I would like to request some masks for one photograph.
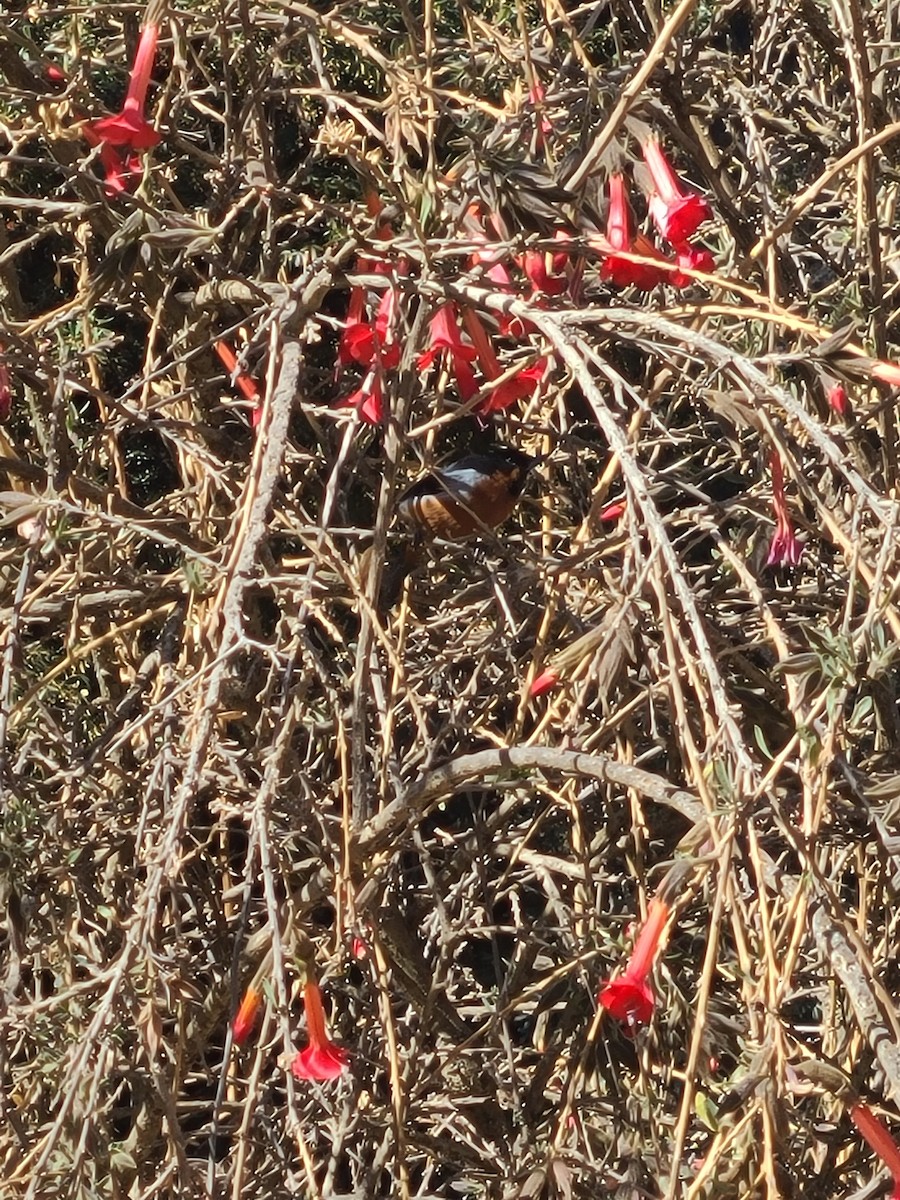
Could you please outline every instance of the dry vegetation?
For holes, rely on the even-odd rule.
[[[898,357],[900,28],[887,2],[587,3],[196,1],[157,10],[160,37],[146,115],[163,136],[121,195],[106,195],[100,159],[79,124],[120,107],[145,11],[140,5],[38,3],[13,9],[0,36],[0,336],[12,397],[2,439],[0,727],[0,1172],[6,1197],[674,1197],[858,1197],[885,1194],[884,1167],[853,1125],[853,1091],[895,1128],[900,1094],[897,939],[899,535],[895,398],[876,362]],[[360,554],[374,537],[377,563],[397,553],[396,496],[424,467],[493,437],[545,456],[513,518],[496,535],[431,546],[394,609],[378,604],[378,575],[360,576]],[[593,213],[602,224],[608,172],[624,169],[640,223],[640,142],[651,130],[714,213],[700,233],[717,266],[685,288],[614,289],[585,241]],[[482,425],[438,368],[418,371],[435,308],[449,297],[481,315],[503,368],[548,357],[542,384]],[[475,244],[462,219],[473,198],[504,221],[506,261],[571,226],[581,274],[562,295],[505,294],[470,263]],[[395,285],[401,361],[384,375],[384,423],[335,404],[363,382],[352,363],[334,371],[351,286],[381,293]],[[598,987],[624,964],[637,922],[674,859],[683,882],[653,978],[656,1013],[633,1037],[597,1005]],[[325,1085],[294,1079],[289,1063],[305,1039],[301,983],[313,968],[349,1069]],[[769,567],[774,460],[783,463],[787,507],[806,545],[798,567]],[[253,1038],[235,1048],[229,1022],[261,961],[266,1007]],[[263,396],[257,425],[213,348],[224,337]],[[550,661],[563,675],[555,690],[529,699],[529,683]],[[531,329],[505,338],[495,323],[504,307]],[[826,398],[841,379],[853,410],[841,418]],[[587,654],[555,657],[590,633]]]

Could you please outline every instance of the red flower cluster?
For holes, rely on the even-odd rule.
[[[589,243],[601,255],[600,276],[617,285],[650,289],[665,281],[678,288],[689,285],[694,271],[709,272],[715,268],[711,252],[688,241],[711,212],[704,198],[682,187],[657,142],[651,141],[643,148],[652,182],[648,208],[660,233],[674,248],[675,258],[665,258],[646,236],[633,230],[623,175],[614,174],[609,179],[610,201],[606,237],[597,234]],[[533,396],[548,372],[548,361],[544,356],[526,365],[504,371],[483,320],[471,306],[448,302],[439,306],[430,320],[428,344],[417,360],[423,372],[439,363],[453,380],[460,399],[467,404],[483,392],[473,411],[483,418]],[[480,203],[474,201],[463,216],[462,225],[478,247],[469,256],[469,268],[489,280],[496,289],[513,297],[525,295],[537,307],[577,285],[582,265],[569,248],[574,236],[569,229],[558,229],[553,236],[560,248],[532,249],[510,256],[497,218],[485,213]],[[360,387],[335,407],[354,406],[366,422],[377,423],[384,419],[383,373],[399,365],[399,347],[393,332],[397,306],[397,290],[389,282],[373,318],[366,317],[366,292],[360,287],[353,289],[338,356],[338,366],[355,363],[368,369]],[[504,315],[499,318],[499,336],[516,340],[533,331],[526,320]],[[362,259],[357,267],[391,277],[392,267]],[[377,199],[369,198],[370,212],[377,212]],[[553,130],[549,123],[541,127],[545,135]],[[540,95],[535,93],[531,100],[540,104]]]
[[[446,303],[438,309],[431,321],[429,343],[418,359],[419,370],[428,370],[438,360],[442,361],[454,378],[460,398],[467,403],[481,390],[487,393],[473,410],[481,417],[504,410],[520,400],[530,398],[546,375],[548,362],[543,356],[528,366],[504,372],[487,329],[472,307]],[[541,306],[549,296],[561,294],[570,285],[565,271],[569,261],[568,253],[530,250],[513,258],[513,262],[523,273],[530,286],[532,302]],[[472,204],[466,214],[465,223],[474,240],[486,246],[470,255],[469,267],[483,273],[500,290],[514,296],[521,291],[509,268],[503,261],[504,251],[492,248],[487,228],[491,220],[483,217],[478,204]],[[527,324],[519,319],[502,316],[499,323],[499,336],[517,339],[529,332]],[[568,233],[559,232],[558,240],[568,240]]]
[[[83,128],[84,136],[91,146],[100,146],[100,155],[105,171],[107,193],[113,195],[129,190],[135,185],[142,171],[141,152],[152,148],[160,142],[162,135],[145,119],[144,112],[147,92],[155,59],[159,30],[157,24],[148,24],[142,31],[122,111],[109,117],[86,123]]]
[[[642,149],[652,182],[648,200],[649,213],[661,236],[673,246],[676,256],[674,261],[663,256],[646,236],[634,231],[623,175],[616,173],[609,177],[609,205],[605,243],[599,237],[591,243],[602,252],[601,277],[618,286],[634,286],[646,291],[666,282],[679,289],[691,283],[691,272],[713,272],[714,259],[707,249],[693,245],[689,240],[711,213],[707,201],[697,193],[684,190],[657,141],[649,140]]]

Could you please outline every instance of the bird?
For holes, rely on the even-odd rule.
[[[509,446],[496,445],[483,452],[467,454],[433,470],[418,480],[401,495],[397,507],[398,517],[420,538],[462,539],[479,530],[496,528],[511,515],[525,486],[529,471],[542,460]]]

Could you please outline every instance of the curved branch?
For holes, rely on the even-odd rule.
[[[516,746],[507,748],[487,750],[460,757],[422,776],[409,787],[406,792],[364,825],[357,842],[361,857],[369,857],[393,844],[398,836],[408,833],[437,802],[452,795],[466,783],[498,775],[539,771],[584,776],[636,791],[654,802],[674,809],[694,825],[705,823],[708,817],[706,810],[693,793],[675,787],[660,777],[640,768],[614,762],[604,756],[547,747]]]

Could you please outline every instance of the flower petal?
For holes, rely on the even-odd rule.
[[[291,1065],[291,1071],[296,1078],[323,1082],[338,1078],[348,1066],[349,1058],[345,1050],[330,1042],[323,1046],[310,1045],[297,1053]]]
[[[598,997],[600,1005],[609,1012],[612,1017],[633,1026],[647,1024],[651,1018],[655,1003],[653,992],[645,981],[632,978],[627,975],[606,984],[601,990]]]

